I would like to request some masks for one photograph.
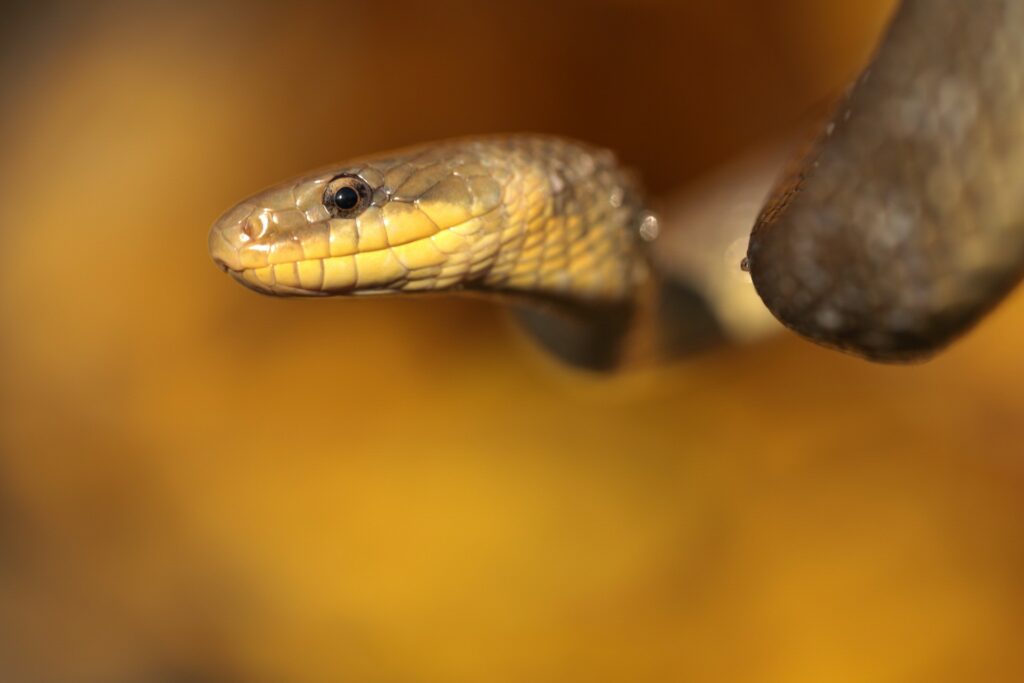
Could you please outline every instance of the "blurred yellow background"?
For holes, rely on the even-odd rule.
[[[1024,519],[1022,448],[1024,300],[1019,294],[938,361],[915,367],[874,367],[783,335],[749,348],[725,349],[673,366],[607,378],[574,375],[543,358],[488,303],[462,300],[278,300],[256,296],[217,271],[206,255],[206,230],[221,210],[261,186],[333,160],[451,135],[518,130],[568,134],[615,148],[662,195],[757,144],[782,135],[858,71],[881,29],[893,2],[824,3],[817,0],[414,2],[372,3],[94,3],[23,5],[4,29],[0,130],[0,681],[87,683],[653,681],[994,681],[1024,680]]]

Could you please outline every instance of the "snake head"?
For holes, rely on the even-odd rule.
[[[280,295],[344,295],[431,292],[472,289],[579,303],[615,303],[631,297],[643,271],[639,248],[640,204],[629,177],[607,152],[562,139],[539,136],[504,136],[437,143],[324,169],[268,189],[236,205],[215,221],[208,240],[213,260],[244,285],[264,293]]]
[[[460,287],[492,266],[500,231],[504,188],[496,169],[483,166],[475,154],[428,150],[391,155],[315,172],[261,192],[228,210],[214,223],[209,236],[209,250],[215,262],[244,285],[264,293],[282,295],[370,294],[442,290]]]

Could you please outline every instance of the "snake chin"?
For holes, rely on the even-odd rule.
[[[262,282],[256,274],[256,269],[248,269],[236,270],[226,266],[224,270],[235,280],[247,288],[258,293],[270,296],[294,297],[298,296],[315,297],[329,296],[331,292],[304,288],[300,286],[290,286],[279,283],[269,284]]]

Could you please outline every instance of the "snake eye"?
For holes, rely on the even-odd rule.
[[[333,217],[346,218],[354,217],[363,211],[370,203],[372,195],[372,190],[366,182],[357,176],[351,175],[340,175],[331,180],[327,185],[323,198],[323,203]]]

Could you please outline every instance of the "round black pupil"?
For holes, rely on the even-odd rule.
[[[339,189],[334,196],[334,202],[337,207],[341,209],[352,209],[359,203],[359,194],[355,189],[346,186]]]

